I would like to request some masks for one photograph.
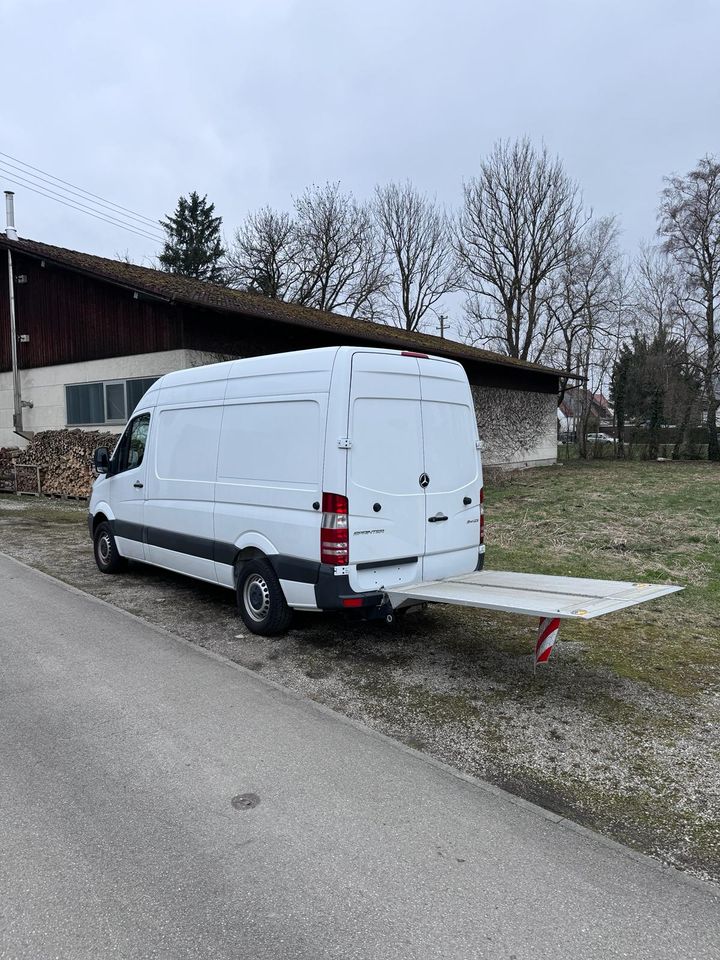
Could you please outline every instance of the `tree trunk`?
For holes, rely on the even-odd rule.
[[[718,406],[718,402],[715,396],[714,387],[711,376],[709,381],[707,421],[708,441],[708,460],[717,462],[720,461],[720,445],[718,437],[717,416]]]
[[[706,321],[707,353],[705,371],[705,382],[707,394],[708,410],[707,428],[708,432],[708,459],[715,462],[720,461],[720,445],[718,440],[717,417],[718,403],[715,391],[716,361],[716,352],[717,348],[715,326],[714,305],[715,287],[712,283],[706,291],[707,302],[706,307]]]
[[[617,440],[616,449],[616,458],[618,459],[625,460],[624,430],[625,426],[624,411],[618,411],[617,406],[614,415],[614,420],[615,432]]]
[[[649,429],[648,459],[653,460],[657,459],[659,451],[659,432],[661,423],[664,404],[663,394],[659,391],[654,390],[651,401]]]
[[[674,446],[672,454],[672,459],[677,460],[681,458],[681,454],[687,449],[688,441],[688,435],[693,405],[692,395],[686,403],[683,412],[680,428],[679,436]]]

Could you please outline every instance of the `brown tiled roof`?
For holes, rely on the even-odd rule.
[[[99,279],[168,300],[229,313],[236,313],[324,331],[401,349],[417,350],[455,359],[492,364],[559,376],[561,371],[424,333],[412,333],[396,327],[322,311],[153,269],[25,239],[10,242],[0,233],[0,245],[65,267]]]

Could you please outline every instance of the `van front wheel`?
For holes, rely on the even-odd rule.
[[[98,524],[94,534],[94,553],[97,566],[102,573],[111,574],[120,572],[127,568],[127,561],[119,553],[109,522],[104,521]]]
[[[292,613],[286,602],[279,580],[270,564],[263,560],[249,560],[243,566],[238,580],[237,591],[237,599],[240,614],[245,624],[252,633],[263,635],[272,635],[284,632],[290,625]]]

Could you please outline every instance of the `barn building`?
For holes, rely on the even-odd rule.
[[[558,371],[445,339],[303,307],[138,266],[23,239],[13,239],[0,232],[0,262],[4,270],[0,287],[0,447],[21,444],[13,430],[14,401],[11,348],[10,288],[7,275],[8,249],[12,254],[18,366],[25,432],[72,427],[120,430],[138,399],[154,379],[173,370],[223,359],[344,344],[420,351],[461,361],[473,388],[486,465],[529,466],[553,463],[556,459]]]

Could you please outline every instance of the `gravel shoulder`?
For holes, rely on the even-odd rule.
[[[97,572],[88,538],[85,503],[0,496],[0,550],[426,752],[698,876],[720,882],[720,471],[709,464],[619,464],[571,465],[487,480],[489,559],[491,568],[681,583],[686,592],[596,621],[563,624],[558,652],[547,669],[533,673],[534,620],[462,608],[437,606],[411,613],[394,629],[312,614],[298,615],[287,637],[266,639],[249,635],[236,613],[233,594],[228,591],[135,563],[123,576],[107,577]]]

